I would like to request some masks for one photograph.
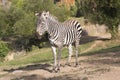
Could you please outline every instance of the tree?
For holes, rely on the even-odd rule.
[[[80,0],[82,1],[77,0],[78,12],[79,12],[78,16],[82,14],[85,18],[89,19],[90,21],[94,23],[105,24],[109,27],[110,30],[114,31],[115,28],[117,30],[119,22],[120,22],[120,14],[119,16],[120,10],[120,0],[82,0],[84,1]]]

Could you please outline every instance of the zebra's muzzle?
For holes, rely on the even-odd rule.
[[[42,38],[42,34],[41,36],[37,31],[35,34],[39,40],[40,39]]]

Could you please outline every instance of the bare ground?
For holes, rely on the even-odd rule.
[[[28,65],[13,69],[5,69],[0,71],[0,80],[120,80],[120,52],[109,52],[107,53],[102,53],[96,54],[89,56],[80,56],[79,59],[80,63],[78,67],[74,67],[74,57],[72,60],[72,66],[64,66],[64,65],[66,61],[65,59],[61,61],[62,65],[61,68],[61,72],[57,73],[51,73],[52,65],[50,63],[46,63],[34,64]]]

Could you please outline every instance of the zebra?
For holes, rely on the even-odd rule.
[[[50,14],[48,10],[48,12],[44,11],[41,13],[37,13],[35,14],[37,17],[38,18],[37,23],[36,31],[39,36],[41,36],[46,32],[48,33],[49,37],[48,37],[50,42],[53,53],[54,61],[53,67],[53,71],[57,72],[60,71],[60,63],[61,55],[61,51],[64,46],[68,46],[69,51],[69,55],[67,63],[70,64],[71,57],[73,52],[72,46],[74,45],[75,47],[76,57],[75,62],[76,60],[75,64],[77,67],[78,63],[78,48],[80,37],[81,37],[82,27],[81,27],[79,22],[75,20],[68,20],[64,22],[63,23],[58,21],[56,17]],[[57,50],[58,47],[58,55],[56,51]]]

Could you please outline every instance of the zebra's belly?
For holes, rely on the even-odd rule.
[[[51,45],[60,46],[68,46],[69,44],[73,44],[75,42],[75,38],[72,37],[70,38],[65,37],[65,38],[54,40],[56,39],[49,38],[50,43]]]
[[[64,42],[64,46],[66,46],[70,44],[72,44],[76,41],[75,40],[74,38],[70,39],[66,39],[65,37]]]
[[[61,46],[63,46],[63,42],[58,40],[56,41],[53,39],[49,39],[51,45],[58,46],[56,47]]]

